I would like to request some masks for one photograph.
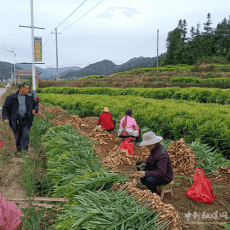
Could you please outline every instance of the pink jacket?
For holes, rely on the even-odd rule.
[[[137,125],[135,118],[128,116],[127,117],[127,124],[125,128],[125,129],[129,128],[127,129],[133,129],[137,132],[137,136],[139,136],[139,127]],[[124,121],[126,116],[124,116],[120,121],[120,128],[124,128],[122,126],[123,121]]]

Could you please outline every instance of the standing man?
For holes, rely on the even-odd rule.
[[[29,90],[31,86],[26,82],[21,83],[23,84],[19,84],[19,89],[16,93],[12,94],[6,98],[5,102],[2,109],[2,118],[5,124],[9,124],[12,129],[13,130],[16,141],[16,147],[18,152],[22,152],[22,149],[27,152],[28,152],[29,139],[29,134],[32,124],[34,117],[35,112],[38,113],[38,102],[34,99],[34,95]]]

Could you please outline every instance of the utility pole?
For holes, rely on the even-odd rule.
[[[158,41],[159,33],[159,29],[157,29],[157,73],[158,71]]]
[[[15,53],[14,60],[14,75],[16,79],[15,70],[15,58],[16,54]],[[14,52],[14,47],[13,49],[13,54]]]
[[[36,97],[36,85],[35,81],[36,83],[35,76],[35,61],[34,46],[34,25],[33,10],[33,0],[31,0],[31,32],[32,48],[32,75],[33,89],[35,99]]]
[[[58,75],[58,53],[57,44],[57,28],[55,28],[56,40],[56,61],[57,75],[57,82],[59,80]],[[58,33],[58,34],[62,34],[60,33]],[[51,33],[52,33],[52,32],[51,31]]]
[[[19,27],[26,27],[31,28],[31,32],[32,48],[32,63],[20,63],[23,64],[32,64],[32,80],[33,90],[34,98],[36,98],[36,87],[35,70],[35,62],[34,45],[34,28],[39,29],[46,29],[44,28],[34,27],[33,9],[33,0],[31,0],[31,26],[20,26],[19,24]],[[39,64],[46,64],[44,63],[36,63]]]

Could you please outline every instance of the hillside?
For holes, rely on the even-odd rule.
[[[139,87],[146,88],[154,88],[177,87],[188,88],[192,87],[213,88],[221,88],[225,89],[230,88],[230,83],[223,80],[225,79],[229,79],[230,73],[230,65],[213,64],[212,71],[210,71],[211,64],[201,64],[198,68],[193,65],[178,65],[173,67],[176,71],[168,71],[173,68],[169,66],[158,67],[159,72],[156,71],[156,68],[146,68],[123,72],[116,73],[109,76],[104,76],[103,78],[91,77],[90,78],[86,77],[74,80],[67,80],[58,82],[56,81],[43,81],[39,79],[39,88],[54,87],[106,87],[129,88],[135,88]],[[189,78],[198,79],[198,82],[186,82],[183,78]],[[179,76],[183,79],[176,82],[175,79]],[[200,79],[208,80],[209,81],[199,83]],[[211,81],[215,79],[216,83]]]
[[[9,62],[4,62],[0,61],[0,80],[6,79],[5,80],[11,77],[11,71],[12,69],[12,74],[14,69],[14,64],[8,63]],[[23,69],[17,65],[15,65],[15,69]]]
[[[68,70],[60,73],[58,73],[59,79],[66,75],[67,74],[71,74],[76,72],[76,70]],[[53,75],[52,75],[51,79],[52,79],[56,80],[57,76],[57,74]]]
[[[148,56],[147,58],[143,57],[139,57],[137,58],[135,57],[121,65],[117,65],[113,63],[113,62],[109,60],[105,60],[92,64],[91,64],[80,70],[75,72],[68,73],[61,78],[62,79],[70,79],[74,77],[79,78],[91,75],[108,75],[113,74],[119,72],[127,71],[138,68],[148,68],[153,67],[157,60],[157,57],[149,58]],[[160,55],[158,59],[161,58],[165,57],[167,54],[167,52],[161,55]]]
[[[58,68],[59,79],[70,79],[74,77],[79,78],[91,75],[108,75],[120,72],[132,70],[138,68],[147,68],[152,67],[156,65],[157,57],[150,58],[150,57],[145,58],[145,57],[135,57],[120,65],[116,65],[111,61],[106,59],[102,61],[94,63],[89,65],[84,68],[76,67],[68,67]],[[41,72],[40,78],[48,80],[49,79],[56,79],[56,68],[48,68],[44,69],[35,65],[35,69]],[[6,79],[10,78],[11,66],[13,69],[14,65],[7,62],[0,62],[0,79]],[[33,65],[29,64],[24,64],[16,63],[15,66],[15,69],[31,69]],[[168,54],[166,53],[159,55],[159,59],[164,57]]]
[[[78,71],[82,69],[83,68],[73,66],[72,67],[68,67],[58,68],[59,77],[60,76],[61,76],[60,74],[65,72],[65,74],[69,72],[70,70],[73,71]],[[55,77],[56,79],[56,72],[57,74],[56,68],[46,68],[45,71],[54,77],[51,77],[53,78]]]
[[[41,72],[41,75],[38,77],[45,79],[56,79],[56,70],[57,72],[56,68],[48,68],[44,69],[40,67],[36,66],[35,65],[35,69]],[[62,73],[65,72],[65,74],[69,72],[69,70],[74,71],[72,70],[77,71],[81,69],[80,67],[65,67],[61,68],[58,68],[59,77],[60,76],[62,76]],[[17,63],[15,64],[23,69],[31,69],[32,67],[32,65],[30,64],[23,64]]]

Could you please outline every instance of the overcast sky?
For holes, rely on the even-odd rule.
[[[34,29],[34,36],[42,37],[43,49],[43,61],[46,64],[35,65],[43,68],[52,67],[56,67],[56,46],[55,35],[51,34],[57,26],[57,32],[62,34],[57,35],[58,45],[58,62],[60,67],[78,66],[82,68],[90,64],[107,59],[112,61],[117,65],[122,64],[134,57],[153,57],[157,56],[157,29],[159,29],[159,38],[158,55],[167,51],[166,42],[168,32],[176,28],[180,19],[187,21],[187,37],[191,37],[190,32],[192,25],[196,29],[199,21],[200,27],[200,31],[204,33],[204,25],[207,21],[207,14],[211,13],[211,27],[214,28],[225,18],[229,21],[230,9],[230,0],[173,0],[166,0],[157,1],[149,0],[52,0],[33,0],[34,14],[34,26],[46,29]],[[0,61],[14,63],[14,54],[5,50],[13,50],[16,54],[15,62],[26,62],[31,63],[32,59],[31,36],[31,28],[18,27],[20,25],[27,26],[31,26],[31,11],[30,0],[0,0]],[[63,24],[62,22],[76,9],[77,9]]]

